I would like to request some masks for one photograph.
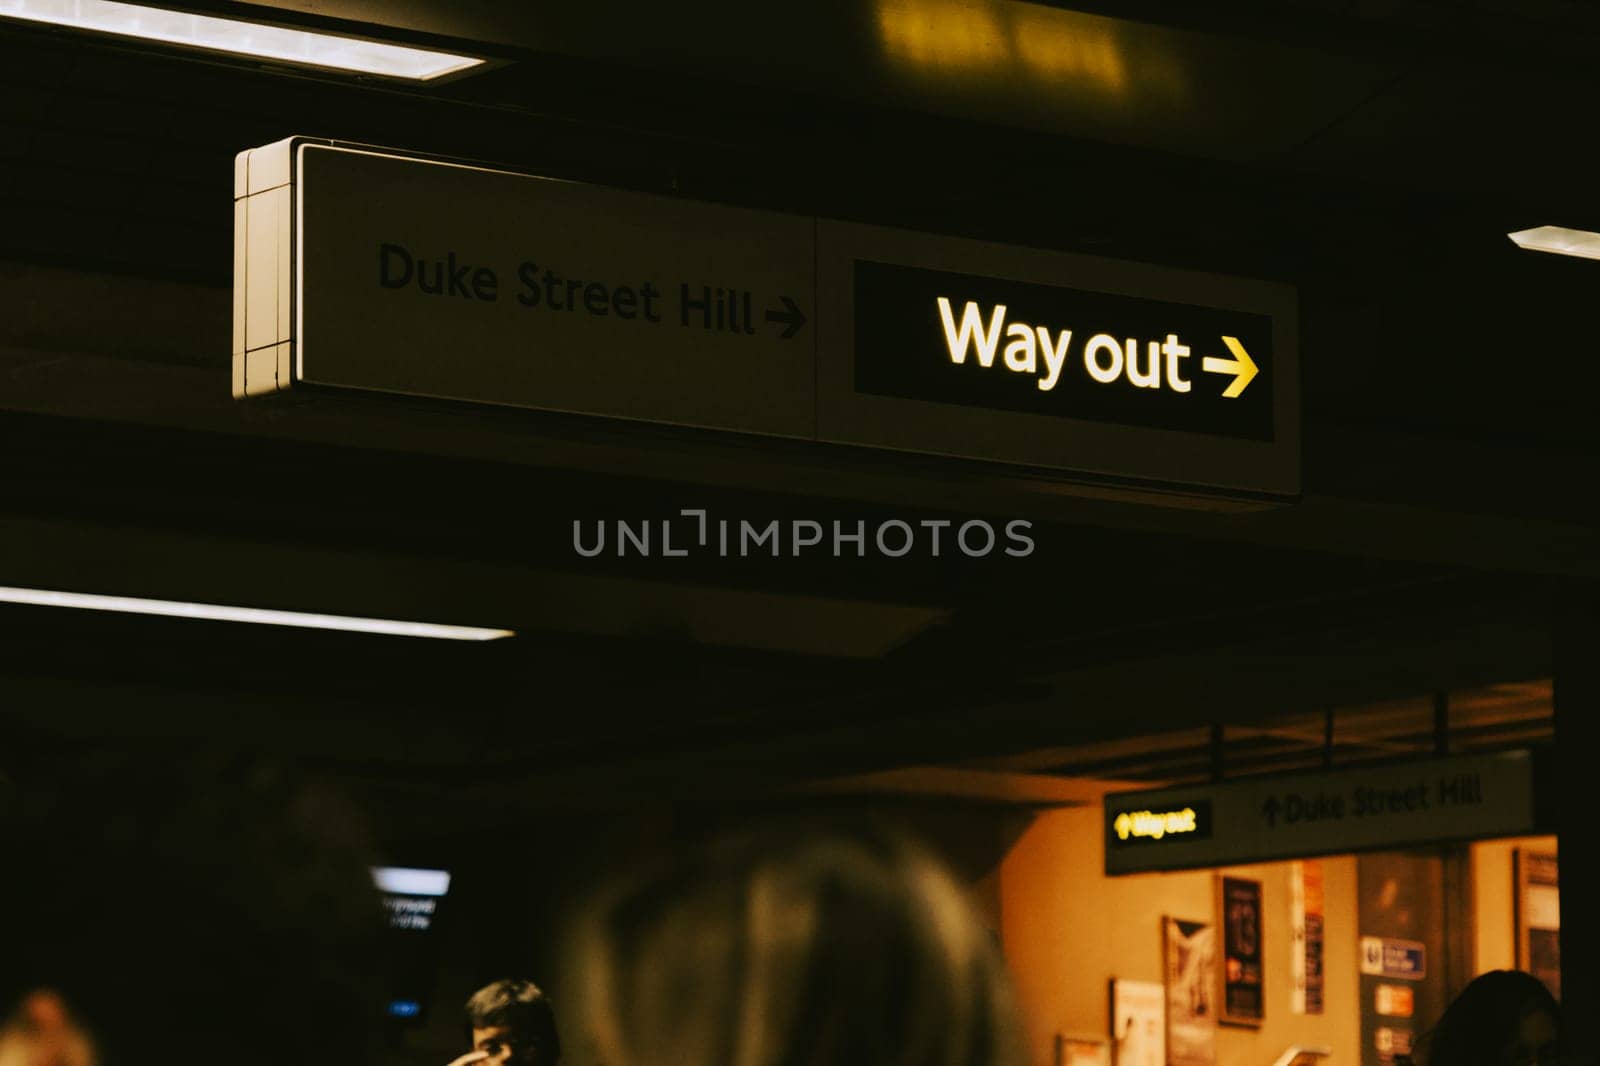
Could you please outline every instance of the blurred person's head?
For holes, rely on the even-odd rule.
[[[12,1050],[54,1048],[47,1066],[232,1063],[360,1064],[367,1050],[377,999],[382,911],[371,877],[365,837],[353,813],[332,796],[252,760],[185,761],[182,765],[151,758],[19,784],[0,833],[6,876],[0,880],[0,1011]]]
[[[508,979],[495,982],[479,990],[466,1002],[465,1011],[472,1050],[486,1053],[485,1066],[555,1066],[560,1060],[560,1045],[552,1009],[543,992],[529,980]]]
[[[611,893],[581,922],[572,948],[573,986],[602,1062],[616,1066],[999,1066],[1015,1062],[1016,1036],[1008,987],[991,934],[977,921],[961,891],[942,867],[897,835],[877,829],[828,831],[803,827],[730,837],[662,864],[657,873]]]
[[[96,1060],[93,1047],[86,1034],[71,1016],[65,1005],[54,992],[42,989],[31,993],[18,1005],[11,1017],[0,1022],[0,1066],[95,1066]]]
[[[1561,1014],[1557,1002],[1543,983],[1526,973],[1504,970],[1487,972],[1470,982],[1446,1010],[1424,1042],[1424,1062],[1429,1066],[1553,1066],[1561,1052]]]

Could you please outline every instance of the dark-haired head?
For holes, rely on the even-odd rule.
[[[542,990],[528,980],[507,979],[492,983],[474,994],[464,1007],[468,1034],[474,1050],[487,1052],[486,1066],[508,1063],[514,1066],[553,1066],[560,1061],[561,1049],[552,1009]]]
[[[1549,1066],[1555,1062],[1561,1046],[1561,1017],[1559,1005],[1543,983],[1523,972],[1500,970],[1488,972],[1473,980],[1450,1005],[1424,1043],[1426,1066]]]

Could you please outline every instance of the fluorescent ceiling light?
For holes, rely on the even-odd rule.
[[[103,0],[0,0],[0,16],[209,50],[337,70],[425,81],[483,64],[483,59],[317,32],[264,25],[235,19],[177,12],[149,6]]]
[[[377,888],[381,891],[398,895],[443,897],[447,894],[451,878],[450,872],[439,870],[393,867],[372,867],[371,871]]]
[[[1600,233],[1554,226],[1543,226],[1508,234],[1509,238],[1521,248],[1557,254],[1600,260]]]
[[[441,624],[205,604],[142,598],[66,592],[0,586],[0,602],[208,620],[225,621],[451,640],[484,641],[513,636],[515,631]]]

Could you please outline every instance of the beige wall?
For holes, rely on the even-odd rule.
[[[1474,922],[1474,974],[1480,974],[1491,970],[1515,968],[1515,901],[1513,851],[1522,846],[1548,852],[1556,852],[1557,842],[1554,835],[1490,841],[1475,843],[1471,850]]]
[[[1001,937],[1027,1021],[1035,1066],[1053,1066],[1055,1033],[1105,1035],[1109,1029],[1108,981],[1113,977],[1158,982],[1162,981],[1162,916],[1216,921],[1216,871],[1105,877],[1101,809],[1097,807],[1060,809],[1041,815],[1010,850],[1000,869]],[[1264,942],[1267,986],[1266,1021],[1260,1030],[1220,1026],[1216,1060],[1223,1066],[1269,1066],[1285,1048],[1294,1043],[1324,1045],[1333,1050],[1330,1066],[1357,1066],[1360,1041],[1356,949],[1357,882],[1354,858],[1322,859],[1325,883],[1325,1014],[1311,1016],[1290,1014],[1290,891],[1288,862],[1228,869],[1263,882]]]

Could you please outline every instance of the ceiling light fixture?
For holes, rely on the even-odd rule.
[[[0,586],[0,603],[72,608],[124,613],[389,635],[465,641],[488,641],[516,635],[512,630],[229,606],[140,598]]]
[[[1507,236],[1522,249],[1600,260],[1600,233],[1554,226],[1542,226],[1535,228],[1511,233]]]
[[[176,45],[328,69],[426,82],[484,64],[484,59],[319,32],[265,25],[231,18],[186,13],[112,0],[0,0],[0,16]]]

